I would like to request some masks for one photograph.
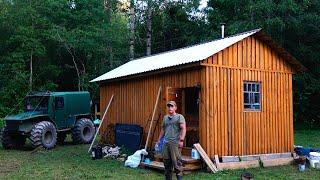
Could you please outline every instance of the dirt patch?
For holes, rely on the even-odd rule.
[[[18,162],[12,161],[10,162],[1,162],[0,171],[0,177],[4,176],[12,172],[19,170],[20,166],[20,164],[16,163]]]

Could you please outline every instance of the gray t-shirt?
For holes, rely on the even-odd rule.
[[[185,123],[185,119],[183,116],[183,115],[176,113],[176,114],[171,116],[169,115],[165,115],[163,119],[162,126],[162,127],[164,131],[164,142],[178,142],[180,138],[180,134],[181,130],[180,125],[181,123]]]

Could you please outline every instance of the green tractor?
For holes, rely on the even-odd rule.
[[[92,141],[95,133],[95,128],[92,121],[91,110],[91,101],[89,92],[39,92],[28,95],[25,99],[25,111],[22,113],[5,117],[5,126],[2,133],[2,146],[6,149],[15,149],[20,148],[25,145],[26,138],[29,138],[34,148],[41,146],[46,149],[50,149],[55,147],[56,143],[63,143],[68,133],[71,133],[73,142],[78,144],[89,143]]]

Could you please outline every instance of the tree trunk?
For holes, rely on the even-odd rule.
[[[63,40],[58,32],[57,31],[57,35],[60,41],[61,42],[63,43],[65,47],[68,52],[72,57],[72,60],[74,64],[74,68],[75,67],[78,79],[78,91],[81,91],[81,81],[80,72],[77,66],[77,64],[75,60],[75,56],[72,50],[66,42],[64,41]]]
[[[148,0],[147,18],[147,50],[146,54],[147,56],[151,55],[152,38],[152,9],[151,2],[152,4],[151,0]]]
[[[130,49],[129,56],[130,60],[134,59],[134,52],[135,36],[135,12],[134,1],[132,0],[130,2],[130,9],[129,13],[130,17]]]
[[[29,87],[30,93],[32,91],[33,83],[33,50],[31,50],[30,61],[29,66],[30,70],[29,83]]]

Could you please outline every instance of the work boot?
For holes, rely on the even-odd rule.
[[[182,175],[176,175],[177,180],[182,180],[182,178],[183,180]]]
[[[168,174],[170,173],[166,173],[165,176],[165,180],[172,180],[172,173]]]

